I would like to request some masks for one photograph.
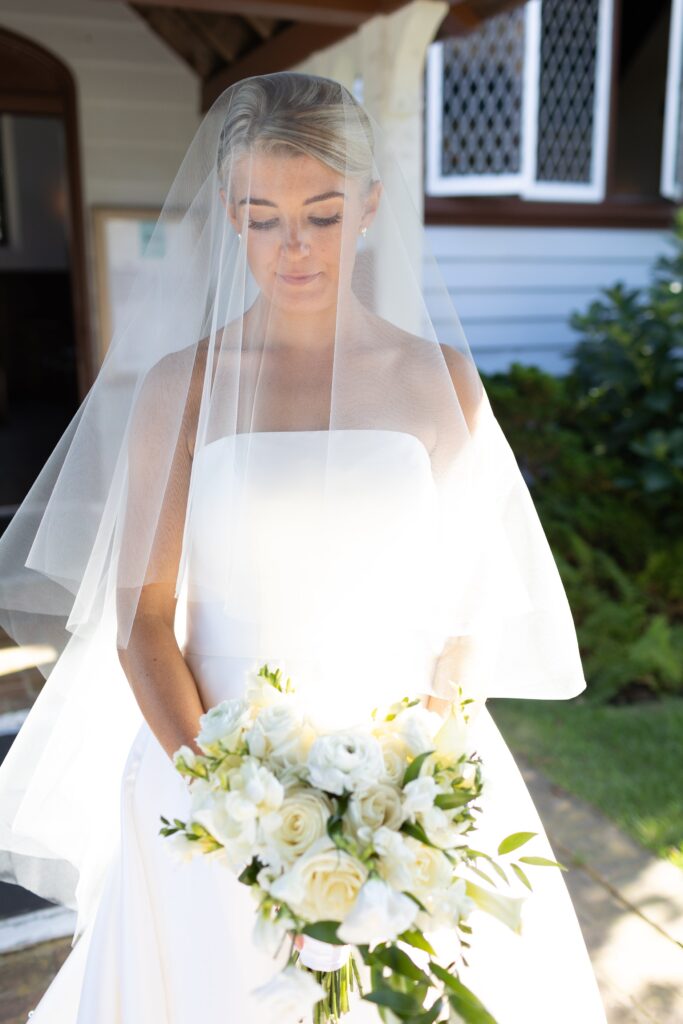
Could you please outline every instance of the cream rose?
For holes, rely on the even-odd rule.
[[[340,850],[325,836],[315,842],[308,854],[296,861],[292,868],[273,882],[270,887],[271,896],[287,904],[295,914],[310,922],[320,920],[342,921],[352,907],[361,888],[368,876],[367,868],[360,862],[345,852]]]
[[[411,866],[412,884],[409,890],[426,905],[429,911],[434,905],[439,891],[450,886],[453,876],[453,867],[443,852],[409,837],[406,842],[415,857]]]
[[[283,801],[279,809],[281,824],[270,836],[270,845],[277,856],[285,865],[289,865],[304,854],[318,839],[326,834],[327,819],[332,813],[332,802],[323,795],[304,787],[294,787],[286,791]]]
[[[381,782],[362,792],[353,794],[348,804],[348,819],[362,841],[369,841],[373,833],[384,826],[397,831],[404,819],[401,796],[398,790],[390,784]]]

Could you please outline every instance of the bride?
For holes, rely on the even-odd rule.
[[[18,642],[52,642],[57,659],[0,772],[0,876],[78,911],[72,951],[29,1017],[33,1024],[187,1024],[202,1020],[274,1024],[273,1014],[253,990],[273,975],[273,961],[254,935],[255,905],[248,889],[210,857],[179,864],[159,833],[161,815],[185,818],[190,794],[171,757],[183,743],[196,751],[200,716],[219,701],[242,693],[248,673],[265,662],[282,665],[311,711],[333,728],[361,722],[376,705],[416,696],[434,713],[444,713],[457,682],[476,700],[475,737],[488,780],[477,847],[492,850],[510,831],[535,831],[532,853],[556,859],[522,777],[484,704],[488,696],[569,699],[585,687],[572,618],[556,567],[524,481],[496,421],[402,178],[376,124],[346,89],[331,80],[292,72],[247,79],[229,88],[207,113],[177,173],[95,384],[0,542],[0,622]],[[605,1017],[589,958],[561,871],[545,867],[534,872],[521,935],[474,911],[472,948],[460,974],[500,1024],[604,1024]],[[357,999],[346,1019],[351,1024],[380,1020],[375,1006]],[[304,958],[316,956],[311,944],[297,937]]]

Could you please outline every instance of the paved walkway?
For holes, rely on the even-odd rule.
[[[570,869],[564,876],[573,899],[599,983],[610,1024],[683,1024],[683,871],[647,852],[591,806],[555,786],[520,757],[517,758],[558,859]]]

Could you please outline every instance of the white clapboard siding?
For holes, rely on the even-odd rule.
[[[76,82],[81,143],[83,191],[85,205],[158,205],[163,200],[199,122],[199,89],[197,77],[125,4],[107,0],[0,0],[0,26],[21,34],[50,50],[70,68]]]
[[[504,371],[513,361],[537,365],[551,373],[564,373],[569,367],[568,352],[579,337],[567,323],[573,310],[585,311],[590,301],[600,296],[600,290],[620,281],[632,289],[648,284],[654,259],[669,250],[670,236],[664,231],[637,229],[474,227],[427,227],[428,243],[449,296],[433,284],[433,272],[427,266],[427,305],[441,341],[458,343],[458,332],[452,325],[451,305],[456,309],[477,366],[484,372]]]

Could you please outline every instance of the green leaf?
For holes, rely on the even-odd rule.
[[[569,870],[566,866],[557,861],[537,856],[524,856],[519,858],[521,862],[541,866],[554,866],[558,867],[562,870]]]
[[[470,865],[470,870],[474,871],[478,875],[495,888],[496,884],[492,878],[490,877],[483,871],[474,865]]]
[[[421,949],[433,956],[436,956],[435,951],[421,931],[410,929],[401,933],[398,937],[398,939],[416,948]]]
[[[430,841],[424,829],[420,824],[406,821],[401,826],[400,831],[401,831],[420,841],[431,848],[440,849],[438,846]]]
[[[443,998],[439,997],[429,1010],[414,1017],[411,1017],[406,1020],[406,1024],[432,1024],[440,1017],[443,1006]]]
[[[433,961],[430,961],[430,968],[433,974],[441,980],[447,988],[449,1001],[451,1005],[463,1018],[469,1024],[496,1024],[495,1018],[489,1013],[476,995],[455,976]]]
[[[394,972],[408,978],[413,981],[429,986],[431,981],[424,971],[419,968],[405,952],[393,945],[377,947],[370,953],[370,957],[389,968]]]
[[[511,866],[513,870],[520,879],[529,889],[529,890],[533,891],[533,887],[530,882],[527,876],[523,870],[518,864],[513,862]]]
[[[412,781],[418,777],[422,765],[427,757],[435,751],[429,750],[423,752],[414,758],[410,765],[406,768],[402,782],[402,787],[405,787],[408,782]]]
[[[301,930],[302,933],[316,939],[332,944],[344,945],[344,942],[337,936],[337,930],[339,926],[339,922],[327,920],[315,922],[305,925]]]
[[[383,986],[375,989],[363,995],[363,999],[374,1003],[380,1006],[384,1006],[390,1009],[400,1017],[404,1019],[413,1017],[423,1012],[423,1007],[410,995]]]
[[[509,835],[500,842],[497,853],[500,855],[508,853],[523,845],[539,833],[534,832],[517,832]]]
[[[443,810],[448,810],[460,807],[469,802],[474,795],[470,792],[454,792],[450,793],[441,793],[436,796],[434,802],[436,806]]]

